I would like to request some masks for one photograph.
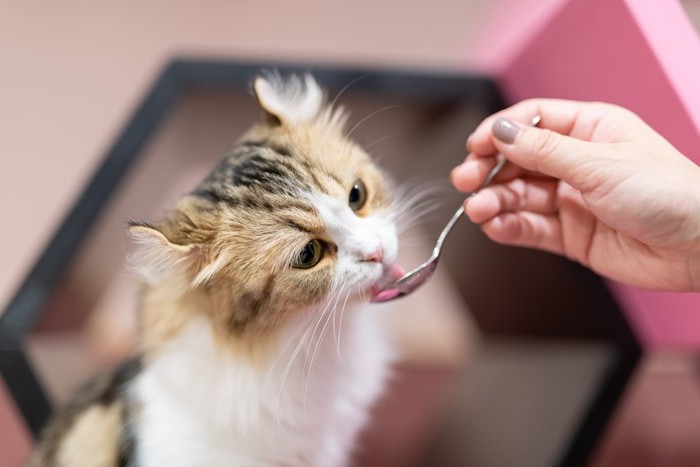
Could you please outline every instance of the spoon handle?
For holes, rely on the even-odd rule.
[[[432,258],[437,258],[439,255],[444,242],[457,220],[465,213],[465,204],[463,202],[448,222],[440,234],[433,250]],[[505,157],[499,156],[497,164],[492,169],[484,180],[475,191],[468,196],[466,202],[474,196],[482,189],[488,186],[503,168],[507,161]]]
[[[439,236],[434,247],[431,259],[437,258],[439,255],[443,244],[448,235],[452,228],[459,218],[463,215],[465,211],[464,204],[461,204],[457,211],[455,212],[442,231]]]

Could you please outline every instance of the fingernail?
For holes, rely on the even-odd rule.
[[[471,147],[472,142],[473,140],[473,136],[471,135],[467,138],[466,143],[466,148],[468,152],[472,152]]]
[[[494,123],[492,127],[492,133],[495,138],[507,144],[512,144],[515,140],[522,127],[518,124],[509,119],[500,116]]]

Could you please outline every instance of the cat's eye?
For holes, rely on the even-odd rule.
[[[293,263],[294,268],[307,269],[314,267],[322,258],[324,249],[323,244],[321,241],[314,239],[305,246],[299,254]]]
[[[349,193],[348,199],[348,203],[352,210],[356,212],[362,208],[366,202],[367,198],[367,190],[364,184],[361,180],[357,180],[353,185]]]

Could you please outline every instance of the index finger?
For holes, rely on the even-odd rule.
[[[597,123],[602,119],[605,109],[610,105],[594,102],[584,102],[554,99],[528,99],[496,113],[485,119],[476,129],[468,139],[467,150],[479,156],[491,156],[497,153],[492,137],[492,127],[495,120],[500,117],[505,117],[511,120],[526,124],[536,116],[540,116],[541,120],[538,126],[547,129],[582,140],[590,140]]]
[[[453,185],[460,191],[466,193],[470,193],[478,189],[478,188],[495,166],[497,161],[496,157],[479,157],[474,154],[470,154],[463,163],[454,168],[451,172],[450,177]],[[497,184],[506,181],[521,177],[538,178],[550,178],[542,174],[526,170],[514,164],[506,164],[503,168],[494,178],[492,184]]]

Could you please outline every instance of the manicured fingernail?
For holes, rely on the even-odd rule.
[[[495,138],[507,144],[512,144],[520,131],[522,127],[518,124],[509,119],[500,116],[494,123],[492,127],[492,133]]]

